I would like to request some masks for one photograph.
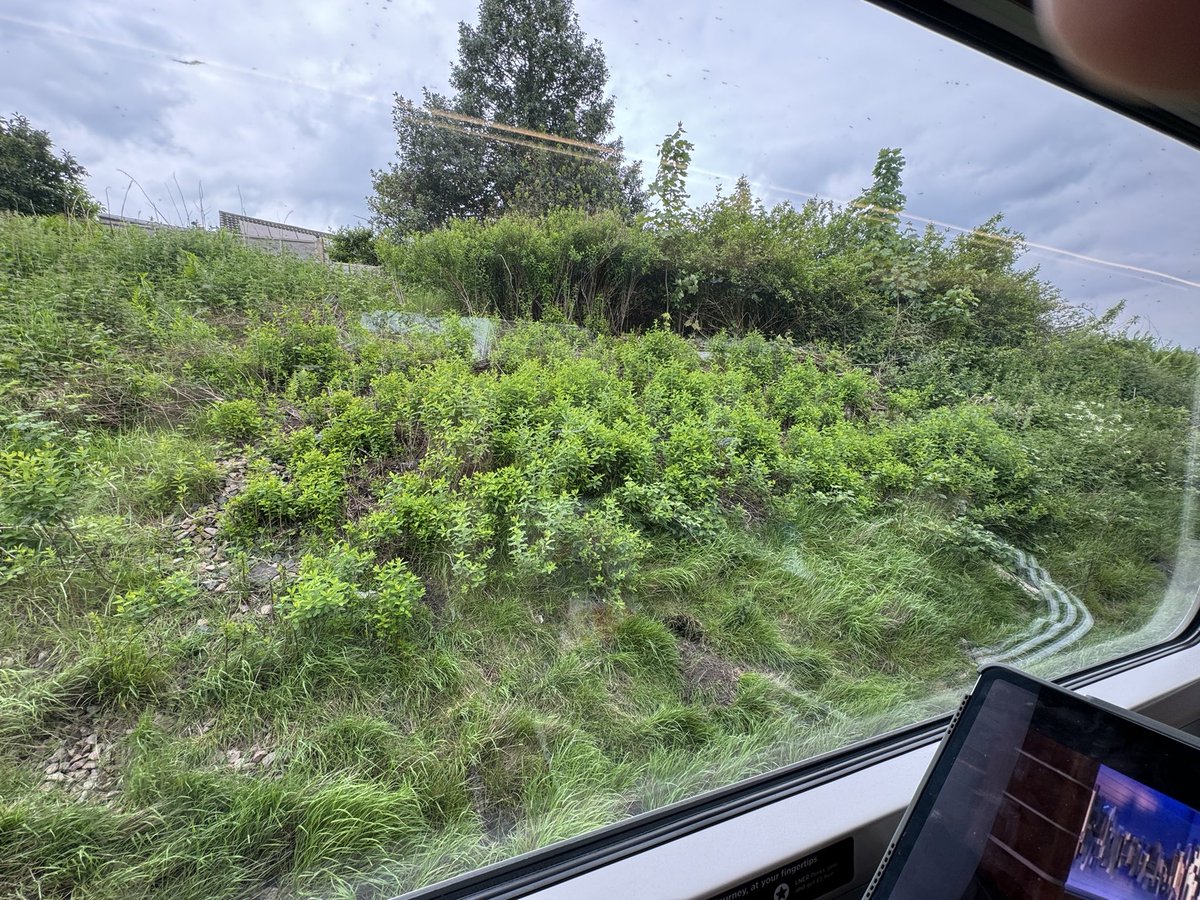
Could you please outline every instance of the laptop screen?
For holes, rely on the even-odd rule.
[[[1095,898],[1200,900],[1200,751],[1193,743],[1057,688],[1005,670],[988,670],[945,744],[897,839],[893,853],[870,897],[904,898]]]

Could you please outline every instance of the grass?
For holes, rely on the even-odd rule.
[[[466,331],[376,337],[357,326],[359,312],[402,305],[391,281],[255,253],[217,235],[123,232],[7,216],[0,223],[0,601],[0,892],[9,897],[384,897],[780,766],[929,713],[973,675],[969,653],[1029,621],[1034,602],[998,569],[1000,537],[1028,549],[1093,608],[1100,636],[1127,630],[1152,606],[1170,568],[1187,415],[1171,394],[1173,371],[1152,349],[1102,344],[1155,374],[1163,399],[1133,401],[1064,375],[1084,350],[1094,372],[1095,341],[1066,335],[1026,367],[973,373],[993,392],[959,401],[919,399],[917,388],[876,378],[845,355],[823,355],[756,337],[727,341],[709,358],[665,330],[618,338],[528,323],[509,329],[490,361],[475,363]],[[96,736],[102,785],[46,778],[47,762]],[[386,565],[419,582],[418,600],[381,619]],[[442,309],[436,292],[399,286],[405,308]]]

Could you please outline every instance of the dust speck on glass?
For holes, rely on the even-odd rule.
[[[1200,173],[1193,150],[862,2],[652,5],[616,0],[116,4],[66,0],[0,11],[5,91],[0,137],[0,600],[0,894],[193,897],[392,896],[948,710],[983,661],[1006,661],[1050,677],[1166,638],[1190,618],[1199,578],[1193,495]]]

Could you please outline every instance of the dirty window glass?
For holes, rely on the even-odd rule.
[[[585,0],[141,5],[67,0],[0,12],[6,95],[0,126],[0,590],[0,894],[206,897],[393,896],[946,710],[984,661],[1005,661],[1051,677],[1164,639],[1190,618],[1196,583],[1193,471],[1200,179],[1193,150],[861,2],[663,5]]]

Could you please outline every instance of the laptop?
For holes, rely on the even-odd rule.
[[[937,900],[1085,898],[1095,900],[1200,900],[1200,742],[1185,733],[1000,665],[983,668],[978,683],[958,711],[867,892],[870,900]]]

